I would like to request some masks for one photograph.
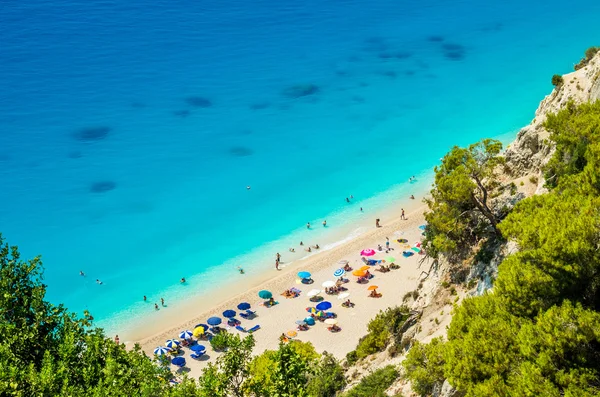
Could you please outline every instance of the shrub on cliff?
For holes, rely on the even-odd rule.
[[[575,70],[578,70],[586,66],[589,62],[596,54],[599,50],[600,52],[600,47],[591,47],[586,50],[583,58],[574,67]]]
[[[557,87],[558,86],[562,85],[564,82],[563,77],[560,75],[556,74],[552,76],[552,80],[551,81],[553,86]]]
[[[353,388],[343,395],[345,397],[387,397],[386,391],[400,375],[398,371],[392,364],[373,372],[365,377]]]

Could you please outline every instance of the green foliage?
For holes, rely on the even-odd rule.
[[[310,397],[335,397],[336,393],[344,387],[346,382],[343,369],[337,359],[332,355],[326,352],[324,352],[314,374],[311,376],[307,386],[307,392]]]
[[[227,332],[220,332],[216,334],[210,339],[210,342],[211,346],[214,350],[218,351],[222,351],[227,349],[228,347],[228,343],[230,340],[229,336]]]
[[[556,151],[544,169],[547,187],[555,188],[562,183],[566,185],[574,180],[576,185],[580,185],[580,188],[589,187],[596,193],[600,192],[600,183],[598,169],[600,169],[600,100],[594,103],[577,106],[572,102],[568,103],[565,108],[556,114],[549,114],[545,126],[551,134],[550,138],[555,143]]]
[[[415,392],[422,396],[426,396],[431,394],[435,385],[443,383],[445,378],[444,373],[444,343],[441,338],[433,338],[429,344],[414,343],[402,364],[406,372],[406,376],[411,382],[412,387]]]
[[[366,376],[353,388],[343,395],[345,397],[386,397],[385,390],[387,390],[399,376],[398,370],[393,365],[389,365],[377,370]]]
[[[552,80],[551,81],[553,86],[559,86],[563,84],[564,82],[563,77],[560,75],[556,74],[552,76]]]
[[[166,394],[170,388],[168,381],[171,377],[170,372],[155,364],[136,347],[130,351],[106,338],[100,329],[91,328],[91,317],[88,313],[81,319],[61,305],[56,306],[45,300],[46,288],[42,281],[42,265],[40,259],[21,260],[17,247],[9,247],[0,236],[0,341],[0,395],[13,396],[63,395],[76,396],[133,396]]]
[[[579,63],[575,65],[574,70],[578,70],[586,66],[589,62],[596,54],[599,50],[600,52],[600,47],[590,47],[585,51],[584,58],[581,59]]]
[[[347,354],[348,361],[352,360],[352,362],[359,360],[371,354],[385,350],[392,337],[399,344],[402,336],[401,328],[408,315],[409,309],[403,306],[399,307],[389,308],[384,311],[380,311],[368,324],[368,334],[361,339],[356,349],[355,354]]]
[[[308,395],[306,390],[309,372],[309,368],[308,364],[295,350],[291,345],[281,343],[275,355],[275,365],[272,376],[272,384],[269,396],[278,397],[304,397]]]
[[[491,207],[490,198],[499,187],[496,172],[499,166],[504,163],[504,159],[500,154],[502,146],[499,141],[487,139],[465,148],[455,147],[442,159],[442,164],[435,168],[435,180],[430,199],[425,200],[429,208],[425,216],[428,225],[425,231],[424,249],[433,259],[443,255],[452,260],[461,259],[468,253],[464,250],[479,240],[488,237],[498,235],[497,226],[498,220],[497,209]]]

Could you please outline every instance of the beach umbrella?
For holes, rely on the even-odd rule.
[[[357,270],[363,271],[366,271],[370,269],[370,266],[364,265],[366,266],[363,266]]]
[[[234,310],[227,310],[222,313],[223,317],[227,318],[231,318],[235,317],[236,313]]]
[[[185,365],[186,361],[184,357],[176,357],[171,360],[171,363],[177,366],[181,366],[180,367]]]
[[[195,344],[190,347],[191,350],[195,352],[204,352],[206,349],[204,345],[199,344]]]
[[[269,291],[265,290],[261,290],[260,292],[259,290],[258,296],[263,299],[268,299],[272,298],[272,293]]]
[[[307,322],[305,323],[311,326],[315,325],[315,321],[314,318],[310,317],[308,317],[303,321]]]
[[[317,310],[313,307],[307,307],[306,310],[308,312],[312,314],[318,313],[317,312]]]
[[[338,300],[342,300],[348,298],[350,295],[350,293],[345,292],[341,294],[337,297]]]
[[[368,287],[367,290],[372,291],[377,289],[379,287],[375,285],[372,285]]]
[[[421,248],[421,242],[416,242],[415,245],[415,247],[417,247]]]
[[[420,225],[418,228],[421,230],[425,230],[426,229],[426,225]]]
[[[170,350],[169,348],[160,346],[155,349],[154,350],[154,354],[159,356],[167,354]]]
[[[366,275],[366,271],[362,270],[356,270],[351,273],[355,276],[360,277],[364,277]]]
[[[338,268],[340,269],[336,269],[333,274],[335,278],[336,277],[340,277],[344,275],[345,274],[345,270],[342,268]]]
[[[321,292],[321,290],[315,289],[312,290],[307,293],[308,298],[309,297],[313,297],[319,295]]]
[[[421,251],[421,248],[417,247],[413,247],[410,249],[418,253],[422,252]]]
[[[329,319],[327,319],[323,322],[326,324],[330,325],[334,325],[338,323],[337,319],[331,318]]]
[[[180,344],[179,340],[171,339],[166,341],[166,346],[171,349],[177,348]]]
[[[286,333],[288,337],[293,338],[297,336],[298,335],[296,331],[292,330],[291,330]]]
[[[391,263],[395,262],[396,258],[392,257],[393,256],[389,256],[385,259],[387,263],[388,262]]]
[[[306,324],[306,321],[304,320],[298,320],[295,322],[296,324],[301,326]]]
[[[210,317],[207,321],[208,324],[213,326],[217,326],[217,325],[221,324],[222,321],[221,318],[217,317]]]
[[[320,302],[316,307],[317,310],[327,310],[331,308],[332,306],[332,304],[331,303],[327,301],[322,301],[324,302]]]
[[[183,330],[185,331],[181,331],[179,335],[179,338],[184,339],[188,339],[192,338],[193,335],[191,331],[187,330]]]
[[[207,331],[210,327],[208,325],[204,324],[195,324],[197,325],[193,328],[197,328],[199,327],[203,328],[204,331]]]
[[[250,304],[246,302],[241,302],[243,303],[238,304],[237,308],[239,309],[237,310],[247,310],[251,308],[251,306]]]
[[[376,254],[376,251],[372,249],[365,249],[360,252],[361,256],[372,256]]]
[[[329,280],[322,283],[322,287],[326,288],[330,288],[335,286],[337,284],[333,281],[331,281]]]
[[[306,271],[302,271],[297,274],[299,278],[304,279],[310,279],[311,277],[311,273]]]
[[[205,333],[206,332],[204,328],[202,327],[196,327],[193,331],[193,336],[198,337],[199,337]]]
[[[342,265],[346,265],[350,262],[347,260],[341,260],[337,263]]]

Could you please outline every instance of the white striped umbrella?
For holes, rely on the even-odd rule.
[[[335,278],[336,277],[340,277],[344,275],[345,274],[345,270],[343,268],[339,268],[335,270],[333,274]]]
[[[154,350],[154,354],[159,356],[167,354],[167,353],[171,350],[165,347],[159,346]]]
[[[179,347],[180,341],[173,339],[171,339],[166,341],[166,346],[171,349]]]
[[[180,332],[179,337],[181,339],[191,339],[193,335],[193,333],[192,332],[188,330],[183,330],[185,331]]]

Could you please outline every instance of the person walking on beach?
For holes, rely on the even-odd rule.
[[[405,213],[405,211],[402,207],[401,212],[401,219],[406,220]]]
[[[114,339],[115,343],[118,345],[120,342],[119,336],[117,334]]]
[[[279,267],[279,263],[280,263],[278,259],[276,259],[275,264],[275,266],[276,270],[280,270]]]
[[[386,252],[390,251],[389,250],[390,242],[389,243],[389,239],[390,238],[386,237],[386,244],[385,242],[386,248]]]
[[[277,261],[281,261],[281,257],[280,253],[276,253],[276,259]]]
[[[161,297],[160,301],[161,299],[161,306],[165,307],[163,306],[165,306],[164,303],[164,299]]]

